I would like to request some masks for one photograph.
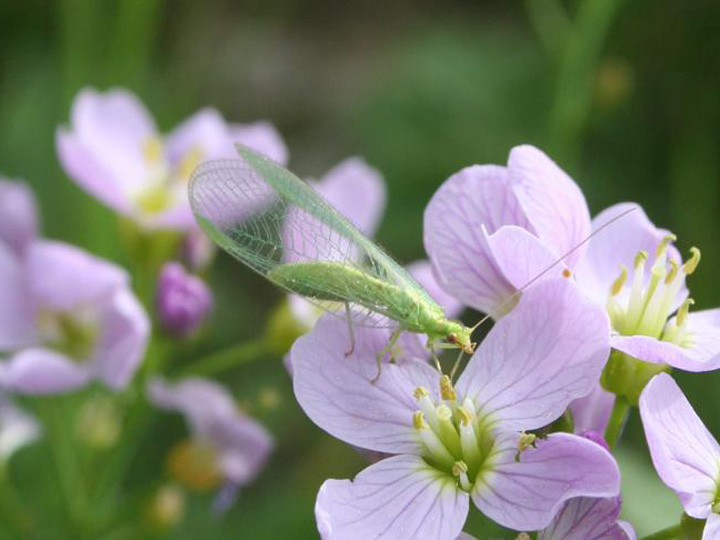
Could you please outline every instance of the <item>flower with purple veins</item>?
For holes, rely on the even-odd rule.
[[[448,179],[435,194],[425,212],[425,244],[440,283],[447,291],[474,307],[494,315],[500,315],[512,307],[504,303],[514,292],[538,275],[561,256],[576,248],[563,262],[573,273],[583,292],[608,311],[613,327],[612,347],[626,355],[614,355],[607,372],[649,371],[641,379],[646,379],[667,365],[690,371],[707,371],[720,367],[720,309],[689,313],[691,304],[684,280],[697,269],[701,253],[694,247],[685,263],[672,244],[676,238],[666,230],[656,228],[637,205],[623,203],[610,207],[591,220],[584,197],[573,180],[537,148],[522,145],[511,151],[507,167],[477,166],[467,168]],[[634,381],[615,381],[613,391],[638,399]],[[634,207],[632,211],[591,238],[587,245],[581,244],[590,234]],[[644,366],[625,366],[632,359],[643,360]]]
[[[662,373],[653,378],[647,385],[640,398],[639,408],[646,437],[655,469],[665,484],[676,492],[687,514],[693,518],[706,520],[702,540],[711,540],[720,537],[720,445],[705,426],[670,375]]]
[[[126,271],[68,244],[38,239],[29,245],[23,257],[18,257],[0,242],[0,349],[7,357],[0,364],[0,386],[15,392],[31,394],[59,393],[73,390],[96,379],[116,390],[128,384],[144,355],[150,328],[147,316],[130,289]]]
[[[35,198],[29,187],[22,182],[8,181],[0,177],[0,243],[4,243],[14,252],[19,255],[23,253],[28,245],[35,239],[38,233],[38,216]]]
[[[159,408],[181,412],[185,417],[191,433],[191,438],[178,444],[172,451],[169,458],[170,472],[187,488],[201,491],[220,488],[214,504],[215,511],[224,511],[233,504],[239,488],[253,481],[262,469],[272,449],[272,438],[263,426],[243,414],[226,390],[218,384],[198,378],[188,378],[171,384],[157,378],[150,382],[147,389],[148,399]]]
[[[629,523],[618,519],[621,511],[622,500],[619,495],[614,497],[604,498],[596,498],[582,497],[571,499],[566,502],[554,518],[550,526],[538,532],[538,540],[636,540],[636,535],[634,529]],[[610,449],[600,433],[593,431],[582,431],[580,435],[600,445],[609,453]]]
[[[233,143],[242,143],[266,154],[277,161],[284,162],[287,158],[286,147],[273,127],[263,122],[245,126],[228,124],[215,109],[202,109],[166,136],[160,135],[150,114],[133,94],[125,90],[117,89],[101,92],[87,88],[79,93],[72,106],[70,127],[58,129],[56,142],[60,160],[67,174],[84,189],[112,209],[148,229],[173,229],[186,231],[196,226],[187,198],[187,183],[193,170],[202,161],[221,158],[236,158]]]
[[[212,306],[213,300],[211,292],[203,280],[198,277],[188,274],[182,265],[176,262],[165,263],[160,272],[157,286],[156,301],[156,308],[158,319],[165,330],[170,334],[181,337],[185,337],[195,332],[205,320]]]
[[[460,534],[468,512],[470,498],[483,513],[502,525],[519,530],[536,530],[547,526],[564,501],[577,496],[613,497],[619,493],[619,473],[613,457],[597,444],[576,435],[557,433],[542,439],[525,432],[545,426],[561,415],[570,401],[589,392],[603,368],[609,349],[608,319],[604,311],[586,300],[569,280],[559,279],[545,281],[526,293],[512,313],[497,323],[477,350],[454,386],[424,361],[406,357],[395,363],[384,363],[380,378],[372,384],[376,371],[375,357],[387,343],[389,330],[357,328],[355,352],[346,360],[347,328],[343,321],[327,316],[293,345],[294,389],[298,401],[308,416],[325,431],[355,446],[395,455],[368,467],[353,480],[328,480],[322,485],[316,504],[316,518],[323,538],[453,538]],[[542,315],[549,311],[557,315],[551,318]]]

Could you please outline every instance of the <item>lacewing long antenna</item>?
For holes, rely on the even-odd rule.
[[[470,328],[473,332],[475,330],[490,318],[494,318],[496,314],[513,301],[528,288],[536,282],[580,248],[592,239],[596,235],[612,224],[638,209],[637,205],[626,210],[604,223],[580,242],[566,252],[539,273],[497,306],[494,310],[487,314],[477,323]]]

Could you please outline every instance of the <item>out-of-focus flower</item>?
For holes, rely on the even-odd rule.
[[[153,528],[164,530],[170,529],[180,523],[185,513],[186,501],[185,492],[178,486],[174,484],[166,484],[159,488],[152,499],[147,510],[147,517],[150,524]]]
[[[557,433],[541,439],[525,432],[548,424],[561,415],[570,401],[591,391],[610,351],[607,314],[582,296],[570,280],[558,279],[538,284],[522,298],[516,310],[495,325],[454,385],[423,361],[407,358],[395,363],[385,363],[376,382],[376,355],[386,346],[389,330],[357,328],[355,352],[346,361],[347,329],[344,321],[326,316],[292,347],[294,391],[302,408],[315,423],[329,433],[357,447],[395,455],[370,466],[352,480],[327,480],[319,491],[315,512],[322,538],[455,538],[461,531],[469,509],[470,498],[483,513],[500,524],[518,530],[536,530],[548,526],[563,501],[578,496],[612,497],[619,492],[619,473],[613,457],[597,444],[576,435]]]
[[[646,437],[655,469],[664,483],[676,492],[688,516],[706,521],[702,540],[718,539],[720,534],[720,445],[705,426],[670,375],[661,373],[650,381],[641,395],[639,407]]]
[[[143,309],[130,290],[126,271],[68,244],[52,241],[38,240],[28,245],[24,258],[16,257],[4,244],[0,244],[0,349],[8,353],[8,359],[0,363],[0,386],[16,392],[32,394],[67,392],[97,379],[116,389],[127,385],[143,357],[149,332],[149,321]]]
[[[189,440],[179,443],[172,451],[169,457],[170,472],[180,484],[189,489],[201,491],[221,488],[215,500],[214,508],[218,511],[223,511],[233,504],[239,488],[251,482],[261,470],[272,448],[272,437],[261,425],[241,413],[231,397],[220,385],[198,378],[189,378],[173,384],[158,379],[152,380],[148,387],[148,399],[160,408],[179,411],[185,416],[192,436]]]
[[[158,319],[165,330],[174,336],[184,337],[194,333],[204,321],[212,306],[212,293],[203,280],[198,277],[188,274],[180,263],[170,262],[163,267],[158,280],[156,298],[156,308]]]
[[[4,393],[0,393],[0,467],[2,462],[6,462],[16,451],[23,447],[36,441],[42,435],[42,428],[38,421],[32,416],[13,404]]]
[[[15,254],[22,254],[28,245],[38,235],[38,218],[36,202],[31,190],[24,183],[5,180],[0,176],[0,242],[4,242]]]
[[[113,447],[117,442],[120,436],[122,428],[122,413],[114,397],[107,395],[96,395],[86,400],[82,405],[76,417],[75,424],[75,431],[78,438],[87,446],[98,449],[105,449]]]
[[[465,169],[448,179],[431,200],[425,215],[425,244],[442,287],[470,305],[489,313],[504,312],[512,306],[500,307],[518,289],[545,270],[559,257],[576,248],[563,262],[571,268],[582,291],[609,312],[614,333],[611,346],[625,354],[614,354],[606,371],[605,387],[635,402],[646,381],[667,365],[691,371],[713,370],[720,366],[720,309],[689,313],[692,303],[685,287],[685,277],[696,271],[701,253],[693,247],[689,260],[683,263],[678,251],[671,245],[675,238],[665,230],[656,228],[637,205],[625,203],[608,208],[591,221],[583,194],[573,180],[543,153],[532,146],[520,146],[511,151],[507,167],[476,166]],[[633,211],[592,238],[585,246],[581,243],[588,235],[634,207]],[[624,363],[642,360],[645,365],[626,367]]]
[[[193,272],[200,273],[206,270],[212,261],[216,252],[215,244],[208,238],[206,234],[199,229],[195,228],[187,231],[182,243],[180,253],[180,257],[184,264]]]
[[[60,128],[57,133],[57,146],[60,160],[68,175],[84,189],[114,210],[138,223],[142,228],[155,229],[159,228],[185,230],[195,226],[187,197],[187,182],[196,166],[202,161],[226,157],[236,157],[232,143],[242,143],[283,163],[287,157],[286,147],[272,125],[262,122],[247,126],[229,126],[215,109],[202,109],[164,137],[159,133],[151,116],[134,95],[119,88],[102,93],[90,88],[80,92],[73,103],[69,128]]]
[[[551,525],[538,533],[538,540],[636,540],[636,534],[630,523],[618,520],[623,502],[620,496],[606,498],[594,498],[582,497],[571,499],[565,503],[552,521]],[[601,435],[594,431],[580,433],[584,437],[600,445],[609,453],[609,448]]]

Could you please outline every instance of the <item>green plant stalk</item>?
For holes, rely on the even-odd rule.
[[[211,354],[197,361],[192,363],[183,370],[181,375],[206,376],[212,376],[230,369],[256,361],[263,358],[269,354],[271,349],[264,337],[256,340],[234,345]]]
[[[685,536],[683,532],[682,526],[678,524],[659,531],[643,537],[642,536],[641,540],[684,540]]]
[[[581,136],[589,113],[599,57],[611,25],[623,0],[584,0],[579,7],[578,12],[567,39],[561,61],[550,118],[550,138],[552,149],[563,162],[571,161],[577,157]]]
[[[614,403],[608,425],[605,431],[605,439],[610,448],[613,449],[619,440],[631,409],[631,406],[625,397],[617,396]]]

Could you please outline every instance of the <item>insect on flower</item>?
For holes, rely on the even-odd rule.
[[[242,161],[216,161],[205,163],[196,169],[190,184],[190,197],[193,210],[202,229],[226,251],[282,288],[306,298],[331,312],[347,315],[351,336],[350,353],[353,348],[353,323],[368,326],[388,325],[382,316],[399,324],[382,356],[391,350],[402,330],[428,334],[428,345],[460,349],[469,354],[475,350],[471,337],[472,329],[446,318],[443,310],[404,269],[324,200],[304,182],[278,164],[245,147],[237,145]]]
[[[382,357],[393,350],[402,330],[428,335],[428,348],[456,349],[471,355],[475,348],[471,335],[475,328],[447,319],[443,310],[407,272],[378,246],[370,240],[303,181],[279,164],[242,145],[235,145],[242,160],[220,160],[203,163],[193,173],[189,187],[191,206],[198,222],[207,235],[230,254],[281,288],[304,297],[328,311],[347,318],[351,341],[347,356],[354,350],[354,326],[387,326],[391,320],[398,324],[387,345],[378,356],[378,369]]]

